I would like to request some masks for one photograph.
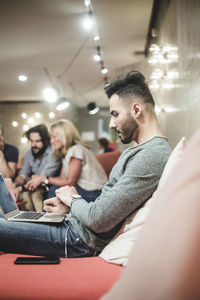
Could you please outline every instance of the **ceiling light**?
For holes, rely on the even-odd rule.
[[[107,68],[103,68],[101,71],[102,74],[106,74],[108,72]]]
[[[26,132],[29,128],[29,126],[27,125],[23,125],[24,132],[25,130]]]
[[[152,73],[150,77],[151,79],[156,80],[161,79],[163,77],[163,73],[162,70],[158,69],[155,69]]]
[[[27,76],[23,75],[19,75],[18,78],[21,82],[23,82],[27,81]]]
[[[101,56],[97,54],[96,53],[93,57],[94,60],[98,62],[99,61],[101,60]]]
[[[149,88],[153,90],[158,90],[160,87],[159,83],[157,81],[153,81],[153,82],[149,84]]]
[[[156,37],[158,36],[158,30],[156,28],[152,28],[151,32],[151,36],[155,38]]]
[[[152,64],[157,64],[158,62],[159,61],[157,57],[150,57],[148,60],[149,63]]]
[[[90,4],[90,0],[85,0],[84,2],[86,7],[89,7],[91,3]]]
[[[50,112],[49,114],[49,118],[52,119],[55,117],[55,113],[54,112]]]
[[[28,140],[26,137],[22,137],[21,139],[21,143],[25,144],[26,142],[27,144]]]
[[[171,113],[176,112],[179,110],[175,107],[171,106],[167,106],[163,108],[164,112],[167,113]]]
[[[70,104],[65,97],[63,97],[59,99],[59,102],[56,108],[58,112],[59,111],[60,111],[64,110],[69,107]]]
[[[97,113],[99,111],[99,107],[97,106],[95,102],[90,102],[87,107],[88,111],[88,113],[92,115]]]
[[[38,112],[36,112],[35,115],[35,117],[39,119],[41,116],[42,115]]]
[[[169,62],[173,61],[177,61],[179,57],[178,53],[169,52],[168,55],[168,59],[171,61]]]
[[[177,79],[179,76],[179,72],[177,71],[167,71],[166,76],[168,79]]]
[[[25,119],[27,118],[27,115],[24,111],[21,115],[22,118]]]
[[[155,108],[154,108],[156,115],[159,115],[160,114],[162,110],[160,106],[156,105],[155,104]]]
[[[178,51],[178,48],[175,46],[173,46],[167,45],[169,46],[164,46],[163,49],[164,52],[173,52],[171,51],[176,52]]]
[[[171,89],[175,87],[176,86],[172,83],[167,82],[163,82],[162,84],[162,88],[165,89]]]
[[[155,53],[161,52],[160,51],[161,49],[160,48],[157,44],[151,44],[149,48],[149,51]]]
[[[49,102],[56,102],[58,98],[58,90],[56,88],[52,87],[50,88],[46,88],[43,93],[43,95],[46,101],[47,100]]]
[[[100,39],[99,35],[95,35],[93,39],[95,40],[93,41],[98,41]]]
[[[91,16],[87,16],[84,20],[83,22],[83,26],[88,30],[89,30],[93,27],[94,23],[93,18]]]
[[[18,122],[17,121],[13,121],[12,124],[13,127],[17,127],[18,126]]]
[[[28,120],[28,123],[32,125],[32,123],[33,125],[35,121],[34,118],[30,117]]]

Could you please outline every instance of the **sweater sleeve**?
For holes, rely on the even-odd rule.
[[[111,179],[104,187],[101,194],[94,203],[88,203],[82,199],[77,200],[73,203],[71,212],[80,222],[94,232],[99,233],[108,231],[123,220],[131,213],[140,207],[147,200],[151,197],[157,186],[163,169],[168,157],[163,160],[162,153],[154,151],[154,156],[148,149],[138,153],[136,156],[128,160],[127,164],[123,164],[123,168],[120,169],[119,165],[115,167],[112,173],[114,173]],[[112,181],[116,180],[116,182]]]

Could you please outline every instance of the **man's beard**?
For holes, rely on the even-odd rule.
[[[130,114],[128,117],[128,118],[124,124],[123,125],[120,132],[118,132],[122,134],[122,136],[120,138],[122,143],[125,144],[130,144],[128,143],[132,142],[134,133],[135,133],[138,127],[138,125],[134,119]]]
[[[46,147],[43,147],[40,149],[36,147],[32,147],[31,149],[33,157],[36,158],[38,158],[42,156],[46,149]],[[39,149],[38,150],[37,152],[32,151],[35,149]]]

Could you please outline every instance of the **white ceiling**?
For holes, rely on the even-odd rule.
[[[101,106],[107,106],[107,100],[103,92],[104,77],[101,73],[100,64],[94,61],[92,57],[96,52],[92,35],[82,27],[83,18],[88,14],[83,0],[0,0],[0,101],[27,101],[43,100],[42,90],[50,84],[49,74],[53,82],[58,85],[61,94],[80,107],[84,106],[91,101],[95,101]],[[91,0],[93,11],[100,37],[100,44],[105,65],[108,69],[108,80],[120,72],[120,68],[133,64],[143,59],[143,55],[135,55],[134,51],[144,51],[151,13],[153,0]],[[22,73],[28,75],[28,81],[24,83],[18,81],[17,77]],[[78,55],[74,58],[81,45],[86,42]],[[45,74],[44,68],[48,68]]]

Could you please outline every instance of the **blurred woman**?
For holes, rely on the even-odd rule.
[[[40,177],[40,180],[50,185],[50,189],[47,197],[51,197],[55,196],[55,192],[56,188],[67,185],[71,186],[75,186],[78,193],[88,202],[93,201],[101,194],[101,190],[103,186],[107,181],[107,177],[104,170],[97,160],[95,156],[89,148],[87,144],[81,139],[79,133],[73,124],[68,120],[62,119],[57,121],[51,125],[51,142],[53,149],[53,153],[55,157],[61,157],[63,162],[63,166],[59,177],[51,177],[47,178],[43,176]]]

